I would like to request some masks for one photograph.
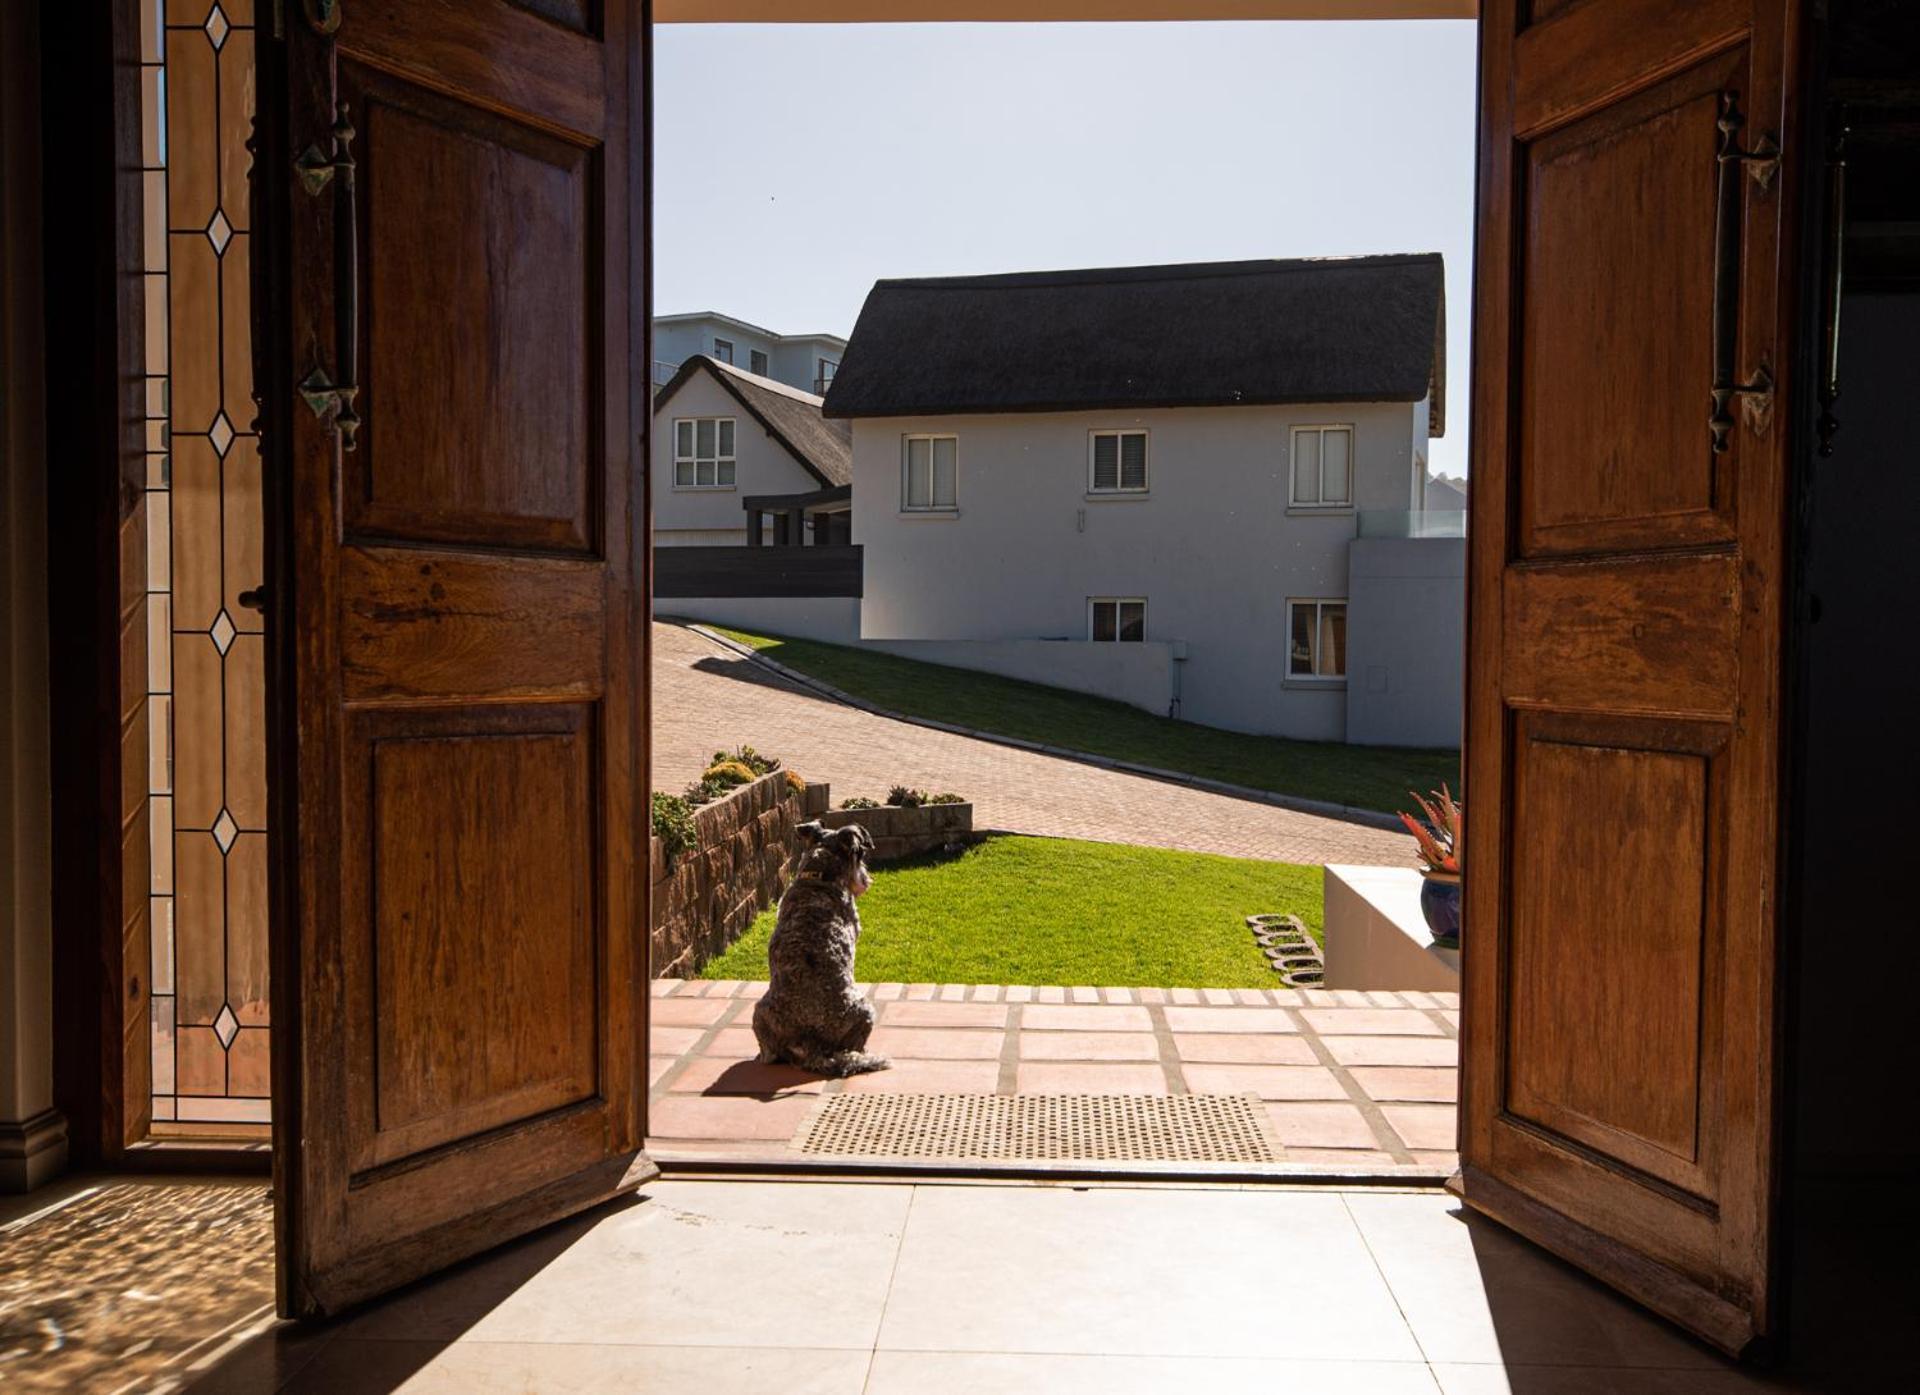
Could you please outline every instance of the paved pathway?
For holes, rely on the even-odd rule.
[[[650,1148],[660,1157],[798,1157],[792,1140],[826,1093],[1259,1095],[1283,1168],[1331,1169],[1346,1174],[1445,1176],[1454,1169],[1458,994],[1305,989],[1157,989],[888,983],[862,986],[879,1010],[870,1048],[895,1059],[893,1069],[833,1082],[788,1067],[758,1065],[750,1021],[763,982],[662,979],[652,986]]]
[[[777,756],[808,779],[829,781],[835,803],[857,794],[881,799],[895,783],[959,793],[974,800],[976,827],[1314,864],[1333,862],[1412,865],[1412,841],[1404,835],[1194,789],[879,717],[803,689],[685,627],[654,624],[654,787],[677,791],[695,778],[716,749],[746,743]]]

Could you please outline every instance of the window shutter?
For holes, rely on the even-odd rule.
[[[1293,439],[1293,501],[1298,504],[1317,504],[1321,502],[1320,485],[1320,433],[1314,429],[1295,432]]]
[[[935,438],[932,443],[933,479],[933,506],[939,508],[950,508],[955,506],[957,489],[957,442],[955,438]]]
[[[1144,432],[1124,433],[1119,439],[1120,455],[1119,488],[1131,490],[1142,490],[1147,487],[1146,436]]]
[[[1351,498],[1350,471],[1351,431],[1346,429],[1324,431],[1323,442],[1322,501],[1326,503],[1349,503]]]
[[[1110,433],[1101,433],[1094,435],[1092,487],[1095,491],[1118,489],[1120,476],[1118,459],[1119,447],[1119,437]]]

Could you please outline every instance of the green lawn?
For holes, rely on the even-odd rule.
[[[863,928],[856,967],[862,982],[994,983],[1067,986],[1276,987],[1281,983],[1255,945],[1244,917],[1261,912],[1292,912],[1321,935],[1321,870],[1313,867],[1167,850],[1024,836],[996,836],[953,856],[916,859],[875,869],[874,884],[859,904]],[[738,942],[701,972],[707,979],[763,979],[776,912],[769,907]]]
[[[792,668],[888,710],[1293,796],[1385,812],[1411,808],[1408,789],[1429,790],[1444,782],[1460,790],[1458,751],[1358,746],[1245,735],[1159,717],[1121,703],[1013,679],[815,641],[714,628]]]

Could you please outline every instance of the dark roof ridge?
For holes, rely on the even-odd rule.
[[[876,280],[875,288],[911,288],[928,290],[994,288],[1028,285],[1057,287],[1162,280],[1201,280],[1346,268],[1363,269],[1373,267],[1443,262],[1440,252],[1415,252],[1280,258],[1059,269],[930,277],[898,277]]]

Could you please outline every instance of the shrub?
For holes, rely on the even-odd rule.
[[[728,759],[716,762],[703,773],[702,782],[719,784],[723,788],[731,788],[751,782],[757,777],[753,769],[741,761]]]
[[[943,792],[932,795],[926,802],[931,805],[949,805],[967,803],[966,798],[956,793],[950,792]]]
[[[878,801],[864,796],[855,796],[843,800],[839,807],[843,810],[857,810],[874,809],[882,807]]]
[[[807,782],[795,771],[788,769],[785,774],[785,784],[790,791],[796,794],[804,793],[807,788]]]
[[[735,785],[725,782],[703,779],[689,784],[684,793],[684,800],[691,806],[700,806],[710,803],[728,793]]]
[[[778,758],[763,756],[750,745],[743,744],[732,752],[721,750],[714,752],[710,762],[710,767],[730,763],[737,763],[749,769],[754,777],[766,775],[780,768],[781,762]]]
[[[890,806],[905,808],[914,808],[926,804],[928,797],[926,791],[896,784],[889,792],[885,802]]]
[[[696,833],[691,804],[682,797],[656,791],[651,794],[651,822],[653,834],[661,840],[667,863],[670,868],[678,857],[696,844]]]

